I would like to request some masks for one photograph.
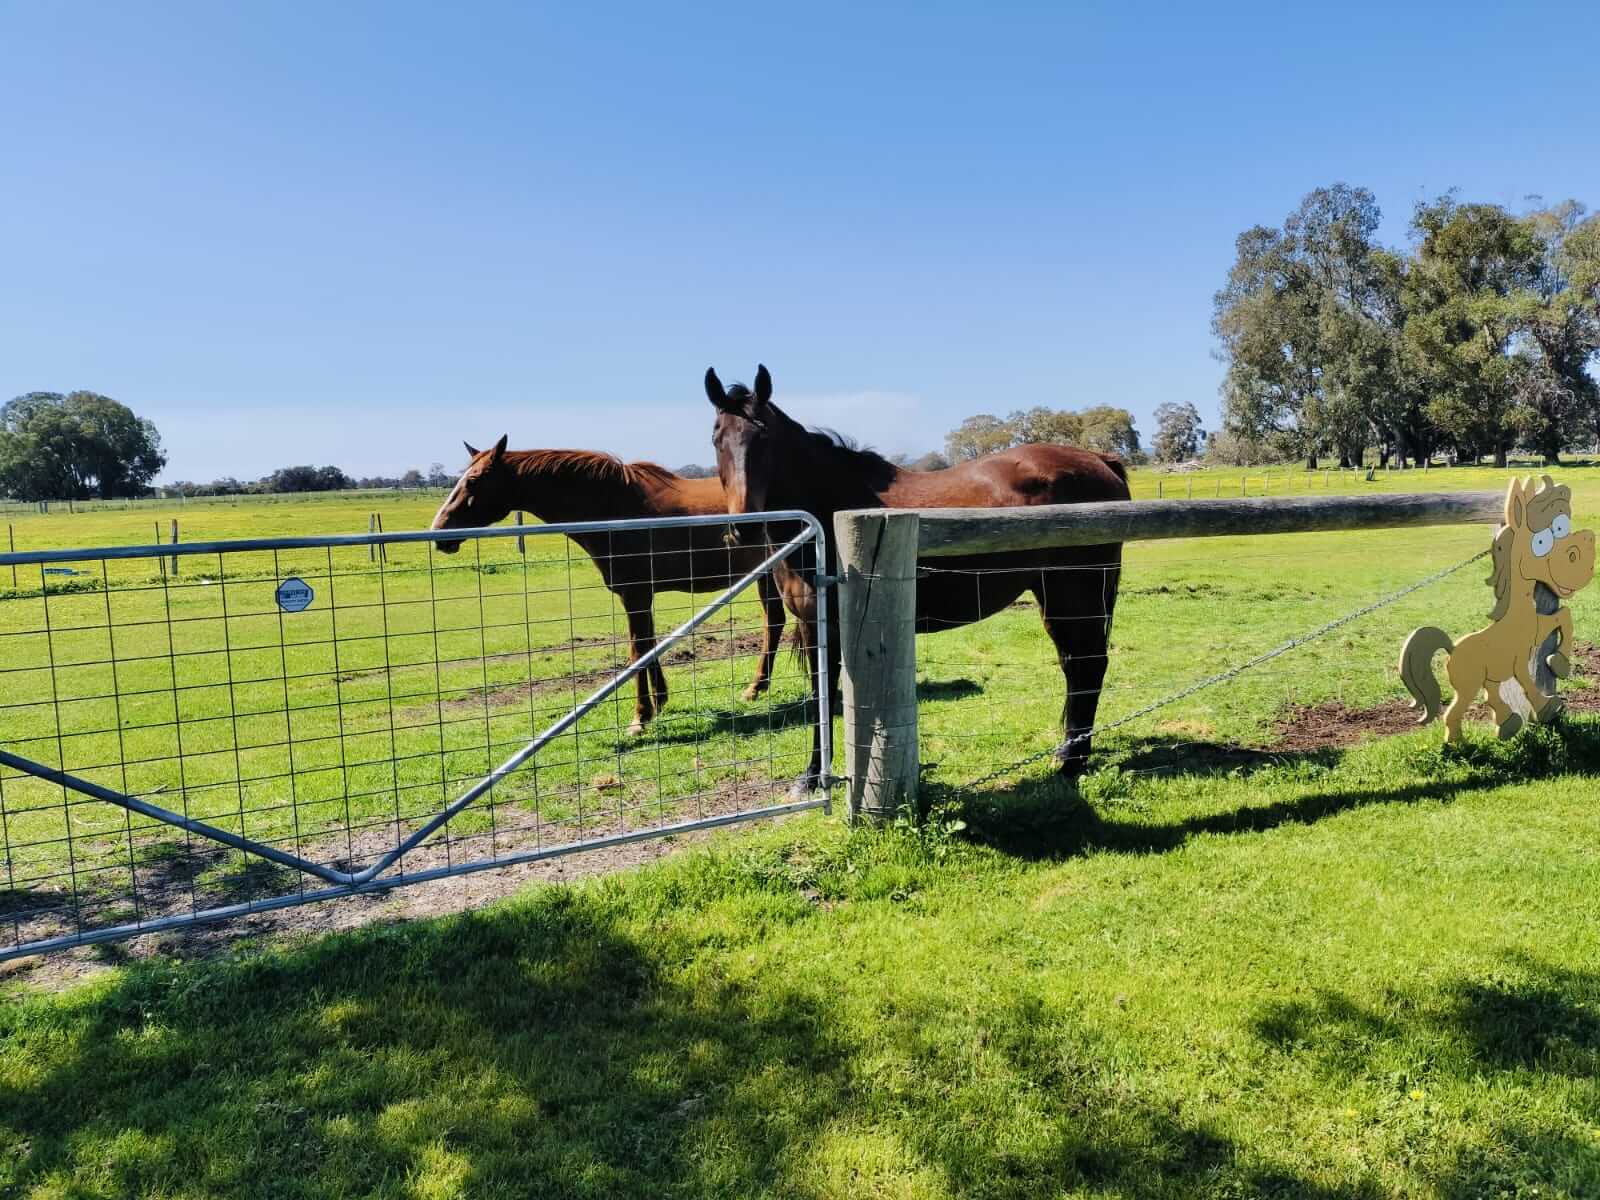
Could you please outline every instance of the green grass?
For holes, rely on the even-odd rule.
[[[1463,751],[1443,752],[1436,728],[1336,752],[1240,755],[1231,748],[1267,742],[1284,705],[1340,698],[1356,706],[1399,694],[1391,663],[1404,632],[1427,620],[1458,634],[1481,624],[1489,595],[1477,566],[1311,646],[1109,736],[1080,792],[1032,772],[977,792],[963,783],[1052,739],[1061,685],[1030,609],[920,643],[929,818],[924,827],[853,831],[820,814],[724,839],[643,872],[568,888],[541,888],[473,914],[238,952],[210,962],[144,960],[57,995],[15,986],[0,1019],[0,1196],[845,1196],[1580,1197],[1600,1194],[1600,930],[1596,912],[1600,723],[1583,716],[1500,745],[1479,725]],[[1131,546],[1103,719],[1116,716],[1483,548],[1484,531],[1459,529]],[[1600,479],[1572,470],[1580,528],[1600,515]],[[1504,472],[1429,472],[1427,486],[1503,487]],[[1573,601],[1580,639],[1594,628],[1594,593]]]

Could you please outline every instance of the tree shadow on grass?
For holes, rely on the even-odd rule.
[[[952,1194],[1049,1195],[1090,1186],[1136,1195],[1188,1196],[1226,1184],[1237,1194],[1357,1199],[1367,1191],[1329,1189],[1250,1164],[1227,1137],[1130,1098],[1123,1084],[1095,1068],[1106,1053],[1080,1024],[1037,1007],[981,1014],[981,1039],[1001,1047],[1003,1061],[974,1075],[971,1044],[939,1033],[973,1017],[964,997],[934,993],[926,1009],[898,1001],[895,977],[884,975],[878,1018],[859,1028],[842,1019],[834,981],[800,986],[775,971],[739,978],[715,916],[678,926],[626,916],[589,893],[548,888],[512,904],[455,918],[327,936],[292,951],[202,963],[144,962],[83,993],[0,1008],[0,1043],[17,1069],[0,1073],[0,1191],[46,1184],[108,1195],[184,1192],[217,1196],[409,1195],[427,1193],[572,1196],[825,1196],[871,1191],[872,1176],[930,1177]],[[678,910],[691,901],[663,890],[661,901]],[[807,905],[792,920],[827,919]]]
[[[1590,1107],[1582,1123],[1592,1126],[1597,1098],[1593,1082],[1600,1073],[1600,974],[1546,962],[1519,951],[1503,955],[1500,965],[1426,988],[1397,986],[1384,996],[1381,1007],[1364,1005],[1336,992],[1322,991],[1311,999],[1269,1003],[1254,1017],[1254,1032],[1265,1047],[1382,1103],[1418,1105],[1441,1086],[1483,1089],[1486,1121],[1427,1171],[1440,1194],[1449,1198],[1529,1194],[1529,1187],[1554,1188],[1554,1194],[1592,1195],[1600,1184],[1600,1145],[1561,1126],[1579,1123],[1573,1104]],[[1573,1082],[1557,1085],[1565,1094],[1575,1085],[1579,1091],[1554,1107],[1530,1104],[1516,1093],[1552,1077]],[[1516,1117],[1495,1119],[1494,1108],[1518,1112]]]
[[[941,809],[961,817],[970,839],[1024,859],[1059,860],[1101,850],[1141,854],[1170,852],[1202,834],[1263,833],[1289,824],[1308,824],[1369,805],[1451,800],[1461,795],[1570,771],[1600,772],[1600,723],[1566,721],[1507,743],[1473,743],[1443,752],[1454,769],[1442,777],[1374,786],[1310,788],[1293,779],[1281,786],[1295,795],[1171,821],[1140,820],[1135,812],[1123,817],[1115,805],[1097,808],[1086,801],[1077,783],[1056,776],[1020,780],[1007,788],[978,792],[935,783],[924,783],[922,801],[929,811]],[[1247,776],[1268,766],[1287,767],[1309,763],[1323,768],[1335,764],[1327,750],[1273,754],[1271,763],[1240,757],[1255,753],[1221,745],[1188,743],[1190,774]],[[1140,761],[1143,750],[1136,750],[1129,760]],[[1156,754],[1168,749],[1157,739]]]

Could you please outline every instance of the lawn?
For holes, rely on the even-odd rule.
[[[1501,745],[1480,722],[1463,751],[1442,752],[1438,727],[1339,749],[1286,748],[1279,725],[1302,705],[1375,706],[1398,696],[1392,663],[1405,632],[1425,621],[1459,634],[1482,623],[1489,595],[1480,563],[1259,669],[1119,729],[1097,743],[1096,771],[1074,790],[1034,767],[974,791],[967,782],[1052,741],[1060,678],[1030,607],[918,644],[929,816],[922,826],[853,830],[819,813],[732,835],[638,873],[528,892],[473,913],[183,961],[158,954],[54,994],[15,979],[0,1015],[0,1196],[160,1196],[1589,1196],[1600,1194],[1600,928],[1594,913],[1600,723],[1583,714]],[[1112,719],[1483,549],[1486,531],[1462,528],[1130,546],[1102,719]],[[1458,470],[1349,482],[1368,489],[1504,487],[1505,472]],[[1579,528],[1600,515],[1600,476],[1571,469]],[[28,518],[105,539],[123,513]],[[1580,640],[1597,627],[1593,591],[1573,600]],[[520,576],[461,569],[462,589]]]

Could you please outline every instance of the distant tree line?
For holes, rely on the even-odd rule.
[[[1533,452],[1552,465],[1566,449],[1594,445],[1600,434],[1600,393],[1592,370],[1600,350],[1600,222],[1574,200],[1517,214],[1496,205],[1460,203],[1452,194],[1415,206],[1409,249],[1386,248],[1375,241],[1381,213],[1370,190],[1340,184],[1310,192],[1279,228],[1258,226],[1241,233],[1226,284],[1215,296],[1213,326],[1228,370],[1222,388],[1224,432],[1231,454],[1303,459],[1313,469],[1323,456],[1358,466],[1366,446],[1377,445],[1381,459],[1417,462],[1442,450],[1463,462],[1489,455],[1502,467],[1511,451]]]
[[[448,488],[455,482],[455,476],[447,473],[442,463],[432,463],[427,473],[415,467],[398,476],[371,476],[354,478],[338,467],[304,465],[281,468],[257,480],[244,482],[232,477],[225,477],[206,483],[179,481],[162,486],[162,492],[170,496],[201,497],[254,494],[275,494],[334,491],[356,489],[403,489]]]
[[[1144,457],[1134,419],[1127,410],[1110,406],[1096,406],[1080,410],[1053,409],[1039,406],[1026,410],[1018,410],[1003,419],[988,413],[969,417],[945,437],[945,448],[949,461],[959,463],[1014,446],[1031,443],[1054,443],[1072,445],[1118,455],[1131,462],[1141,461]]]

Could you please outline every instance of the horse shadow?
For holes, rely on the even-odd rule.
[[[1167,853],[1203,835],[1264,833],[1287,825],[1306,825],[1371,805],[1439,801],[1567,771],[1600,772],[1600,723],[1564,721],[1508,743],[1475,743],[1440,749],[1441,759],[1466,768],[1468,773],[1392,783],[1341,785],[1338,781],[1266,803],[1242,803],[1230,809],[1166,821],[1140,820],[1122,804],[1094,802],[1092,784],[1056,776],[1024,778],[995,789],[979,791],[925,779],[918,802],[923,816],[935,813],[961,820],[967,839],[1024,860],[1059,861],[1101,851],[1141,854]],[[1165,737],[1144,738],[1116,762],[1120,771],[1194,778],[1246,778],[1270,768],[1312,767],[1325,771],[1337,766],[1348,751],[1331,749],[1279,751]]]
[[[625,750],[646,742],[663,745],[693,744],[712,736],[727,734],[740,737],[782,731],[813,724],[809,697],[773,703],[763,707],[734,708],[721,706],[714,708],[690,708],[680,712],[666,711],[658,717],[636,743],[617,739],[615,749]],[[983,687],[971,678],[918,682],[917,693],[919,701],[962,699],[981,694]],[[835,696],[833,716],[837,722],[839,700]]]

